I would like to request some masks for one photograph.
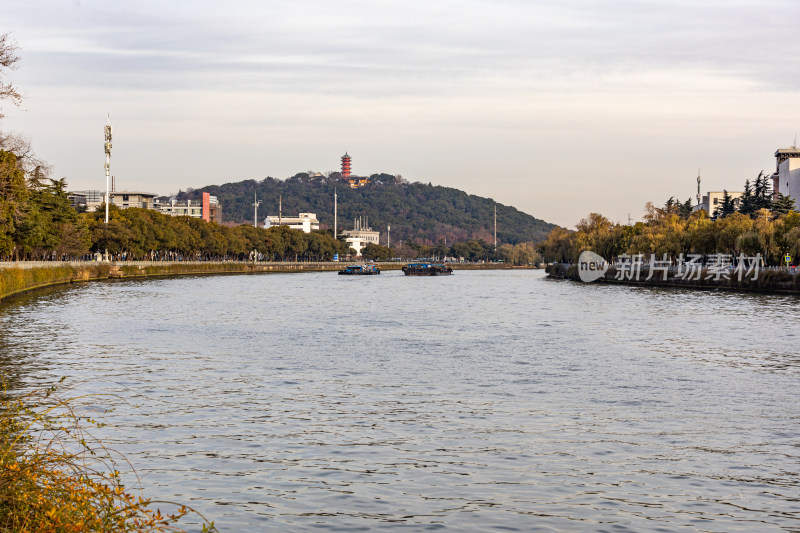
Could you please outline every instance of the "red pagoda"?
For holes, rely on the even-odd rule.
[[[346,152],[345,155],[341,157],[341,175],[344,180],[349,180],[351,175],[351,158]]]

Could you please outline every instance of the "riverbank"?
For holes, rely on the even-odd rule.
[[[12,296],[33,290],[58,285],[99,280],[195,275],[243,274],[268,273],[307,272],[338,271],[347,263],[341,262],[205,262],[201,261],[167,262],[34,262],[0,263],[0,301]],[[512,266],[500,263],[478,263],[474,264],[454,264],[454,269],[461,270],[510,269],[529,268]],[[383,271],[400,270],[405,263],[398,262],[377,263]]]
[[[618,279],[618,269],[611,265],[602,277],[593,282],[599,283],[661,287],[673,287],[706,290],[726,290],[771,293],[794,294],[800,295],[800,275],[783,269],[762,269],[756,279],[752,279],[745,276],[741,281],[732,273],[728,273],[728,278],[716,276],[707,269],[702,269],[698,279],[683,279],[670,275],[667,280],[662,279],[662,274],[657,271],[651,279],[646,279],[649,274],[647,266],[642,269],[638,279]],[[550,278],[571,280],[581,282],[577,265],[564,263],[554,263],[546,266],[545,270]]]

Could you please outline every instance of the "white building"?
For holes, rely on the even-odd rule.
[[[202,218],[203,206],[201,201],[195,200],[177,200],[174,196],[165,201],[158,201],[155,205],[155,209],[165,214],[172,216],[188,216],[194,218]]]
[[[701,204],[696,206],[695,210],[704,209],[710,217],[713,217],[717,209],[721,208],[725,192],[723,191],[710,191],[705,195],[703,195]],[[743,196],[743,192],[728,191],[729,197],[733,200],[735,209],[738,209],[741,195]]]
[[[137,191],[110,191],[111,203],[122,209],[133,207],[148,209],[153,209],[156,194],[152,193]],[[95,190],[83,190],[69,193],[71,205],[76,208],[80,205],[85,205],[88,212],[94,212],[105,201],[105,191]]]
[[[299,213],[298,217],[272,216],[265,217],[264,226],[266,228],[277,225],[282,225],[287,226],[292,229],[296,229],[301,230],[305,233],[309,233],[313,231],[319,230],[319,222],[314,213]]]
[[[70,201],[71,206],[76,209],[80,206],[85,206],[87,212],[94,212],[104,202],[105,191],[95,190],[86,190],[82,191],[76,191],[68,193],[68,197]]]
[[[792,148],[779,149],[775,152],[776,162],[776,172],[772,175],[774,197],[777,198],[779,193],[790,197],[795,200],[795,205],[800,206],[800,149],[793,146]]]
[[[114,191],[110,193],[111,195],[111,204],[115,205],[120,208],[125,209],[130,207],[134,207],[146,209],[153,209],[154,205],[154,200],[157,195],[153,193],[134,191]]]
[[[365,226],[360,219],[356,219],[354,223],[354,230],[346,230],[341,232],[346,238],[345,240],[356,252],[357,257],[361,255],[361,250],[371,243],[376,245],[379,244],[380,232],[372,230],[372,228]]]

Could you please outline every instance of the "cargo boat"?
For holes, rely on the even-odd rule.
[[[380,269],[376,265],[372,264],[366,264],[364,265],[349,265],[344,269],[338,272],[339,275],[380,275]]]
[[[414,262],[402,267],[402,270],[405,275],[427,276],[444,275],[452,275],[453,269],[444,263],[430,262]]]

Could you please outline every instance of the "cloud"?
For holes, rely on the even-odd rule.
[[[791,23],[800,13],[800,5],[790,2],[754,3],[690,2],[565,2],[560,4],[520,2],[362,2],[297,1],[288,3],[235,2],[222,8],[213,4],[140,2],[123,6],[89,2],[34,19],[34,7],[22,15],[37,29],[27,48],[55,71],[51,81],[78,84],[87,79],[97,85],[152,88],[155,77],[162,88],[183,88],[210,83],[221,90],[244,86],[256,90],[358,94],[437,94],[498,86],[498,82],[518,86],[606,83],[621,74],[663,69],[674,71],[701,69],[793,89],[797,88],[800,69],[787,69],[787,43],[796,39]]]
[[[4,18],[22,47],[22,64],[13,81],[29,94],[26,117],[9,113],[9,121],[28,133],[64,174],[77,181],[96,173],[96,137],[109,110],[118,132],[114,164],[121,179],[137,179],[171,189],[267,175],[285,177],[303,169],[333,170],[343,149],[350,150],[361,172],[387,171],[489,195],[565,225],[594,210],[622,219],[649,200],[690,194],[698,165],[716,188],[732,188],[768,163],[775,144],[793,138],[800,73],[795,55],[800,3],[787,0],[747,1],[431,0],[298,0],[291,2],[159,2],[111,3],[94,0],[75,3],[30,0],[4,7]]]

